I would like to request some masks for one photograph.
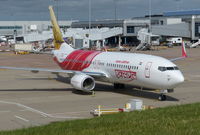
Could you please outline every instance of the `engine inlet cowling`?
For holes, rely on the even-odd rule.
[[[78,74],[74,75],[71,79],[71,85],[76,89],[84,91],[88,91],[86,92],[93,90],[95,86],[95,81],[93,77],[83,74]]]

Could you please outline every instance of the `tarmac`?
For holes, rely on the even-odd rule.
[[[147,91],[141,91],[129,86],[122,90],[114,90],[112,84],[97,82],[95,90],[95,96],[87,93],[74,90],[69,83],[71,79],[65,74],[58,74],[60,75],[45,72],[33,73],[26,71],[0,70],[0,130],[8,130],[29,127],[47,124],[51,122],[77,119],[92,118],[90,111],[96,108],[99,104],[104,108],[123,108],[130,99],[142,99],[144,105],[151,105],[157,107],[161,107],[184,104],[200,102],[200,48],[187,49],[189,57],[183,60],[177,61],[175,62],[183,73],[185,77],[185,82],[176,88],[175,89],[174,93],[167,94],[167,101],[159,101],[157,100],[159,93]],[[52,56],[44,54],[39,54],[17,55],[11,52],[0,52],[0,66],[25,67],[34,67],[56,69],[60,69],[53,61]],[[150,51],[138,52],[162,56],[168,58],[173,58],[181,56],[181,48],[179,47],[172,48],[156,51]]]

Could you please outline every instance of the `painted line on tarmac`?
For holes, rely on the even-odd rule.
[[[48,117],[59,119],[83,119],[85,117],[80,117],[66,116],[55,116],[50,114],[50,116]]]
[[[30,107],[24,105],[19,103],[14,102],[0,101],[0,103],[10,104],[18,106],[26,109],[32,112],[38,113],[39,114],[45,117],[48,117],[49,114],[43,112]]]
[[[37,113],[45,117],[53,118],[60,119],[81,119],[85,117],[72,117],[68,116],[70,117],[66,116],[57,116],[43,112],[38,110],[25,105],[15,102],[1,101],[0,99],[0,103],[9,104],[18,106],[27,109],[25,110],[29,110],[29,111]]]
[[[26,109],[21,109],[23,110],[18,110],[22,112],[25,111],[29,111]]]
[[[26,119],[19,116],[15,115],[15,117],[23,121],[28,122],[30,121]]]
[[[0,111],[0,113],[7,113],[12,111],[7,110],[5,111]]]
[[[88,111],[80,111],[78,112],[69,112],[57,113],[53,113],[52,115],[67,114],[76,114],[90,112]]]
[[[30,107],[26,106],[22,104],[17,103],[17,106],[24,108],[32,112],[33,112],[37,113],[45,117],[48,117],[49,114],[43,112]]]

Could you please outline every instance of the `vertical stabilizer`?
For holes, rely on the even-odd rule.
[[[54,41],[55,50],[58,50],[63,42],[64,42],[61,32],[59,26],[57,22],[57,20],[54,13],[53,8],[52,6],[49,6],[50,15],[52,24],[53,31]]]
[[[182,57],[187,57],[186,49],[185,48],[185,44],[186,43],[182,42]]]

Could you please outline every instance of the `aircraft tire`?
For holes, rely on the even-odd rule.
[[[166,96],[166,95],[161,94],[160,96],[159,94],[158,100],[161,101],[165,101],[167,97]]]

